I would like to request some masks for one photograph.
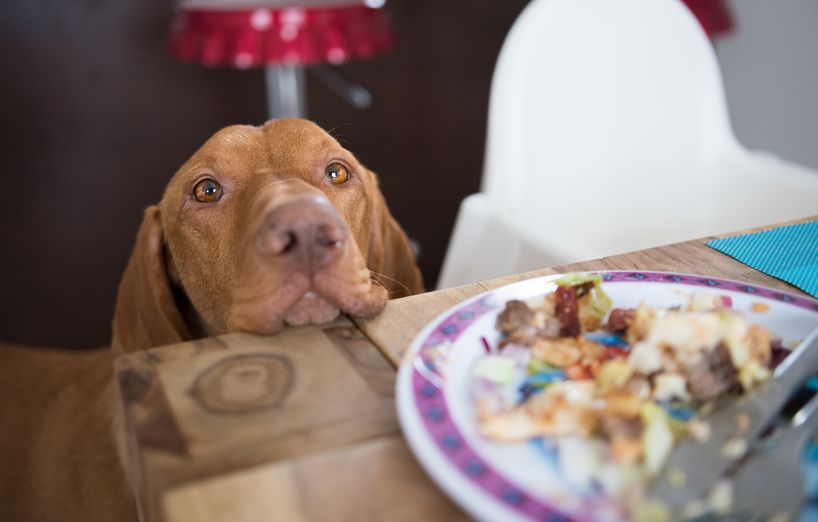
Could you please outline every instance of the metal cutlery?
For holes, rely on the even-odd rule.
[[[710,436],[705,441],[698,441],[689,436],[682,439],[672,454],[654,485],[651,492],[652,496],[662,502],[678,517],[685,512],[685,508],[695,504],[712,488],[732,465],[745,456],[745,452],[778,414],[797,387],[818,370],[818,329],[816,327],[776,370],[771,380],[760,388],[746,395],[716,404],[713,413],[704,420],[710,424]],[[804,432],[813,422],[813,415],[804,414],[796,432],[792,437],[805,437]]]
[[[795,520],[802,504],[804,479],[802,469],[803,454],[806,443],[818,427],[818,395],[815,395],[793,418],[791,424],[770,439],[766,448],[762,448],[740,467],[731,480],[735,502],[732,511],[738,516],[747,516],[749,520]]]

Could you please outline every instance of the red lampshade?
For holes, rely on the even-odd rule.
[[[171,55],[181,61],[196,63],[207,66],[225,66],[241,68],[262,67],[275,64],[304,65],[319,63],[337,64],[356,59],[365,59],[391,50],[394,45],[394,37],[386,16],[382,10],[357,3],[352,5],[341,5],[285,7],[264,7],[241,9],[221,9],[194,7],[183,4],[178,11],[170,35],[169,48]]]
[[[728,6],[724,0],[684,0],[684,2],[691,11],[696,17],[704,30],[711,39],[731,32],[733,28],[733,20]]]

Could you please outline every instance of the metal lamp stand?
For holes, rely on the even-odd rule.
[[[265,80],[267,97],[268,115],[269,119],[294,117],[303,118],[307,117],[306,96],[306,80],[305,67],[298,65],[291,65],[277,64],[265,66]],[[365,88],[352,82],[335,69],[323,64],[311,66],[310,72],[330,89],[354,107],[361,110],[369,107],[372,102],[372,96]]]
[[[268,115],[269,119],[280,118],[306,118],[306,97],[305,74],[304,67],[297,65],[290,65],[278,64],[265,67],[265,78],[267,97]]]

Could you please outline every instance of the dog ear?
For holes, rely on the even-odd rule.
[[[191,337],[175,301],[167,269],[167,262],[164,250],[162,226],[159,208],[151,205],[146,211],[138,232],[135,246],[119,286],[112,327],[113,332],[112,347],[117,353],[125,353],[183,341]]]
[[[424,292],[424,287],[421,274],[416,262],[416,256],[405,233],[390,213],[380,190],[375,190],[373,200],[372,239],[369,249],[368,266],[376,280],[387,289],[390,299]]]

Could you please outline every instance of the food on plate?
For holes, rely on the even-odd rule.
[[[692,417],[707,403],[725,394],[746,392],[771,378],[772,338],[770,332],[731,309],[730,301],[706,292],[694,293],[685,307],[657,308],[644,304],[632,309],[615,308],[602,288],[600,275],[570,274],[556,281],[556,291],[530,301],[509,301],[495,322],[501,338],[495,349],[475,363],[471,376],[480,432],[489,439],[505,443],[544,440],[556,446],[562,475],[586,490],[630,497],[661,469],[677,439],[688,432],[700,439],[707,436],[708,427]]]

